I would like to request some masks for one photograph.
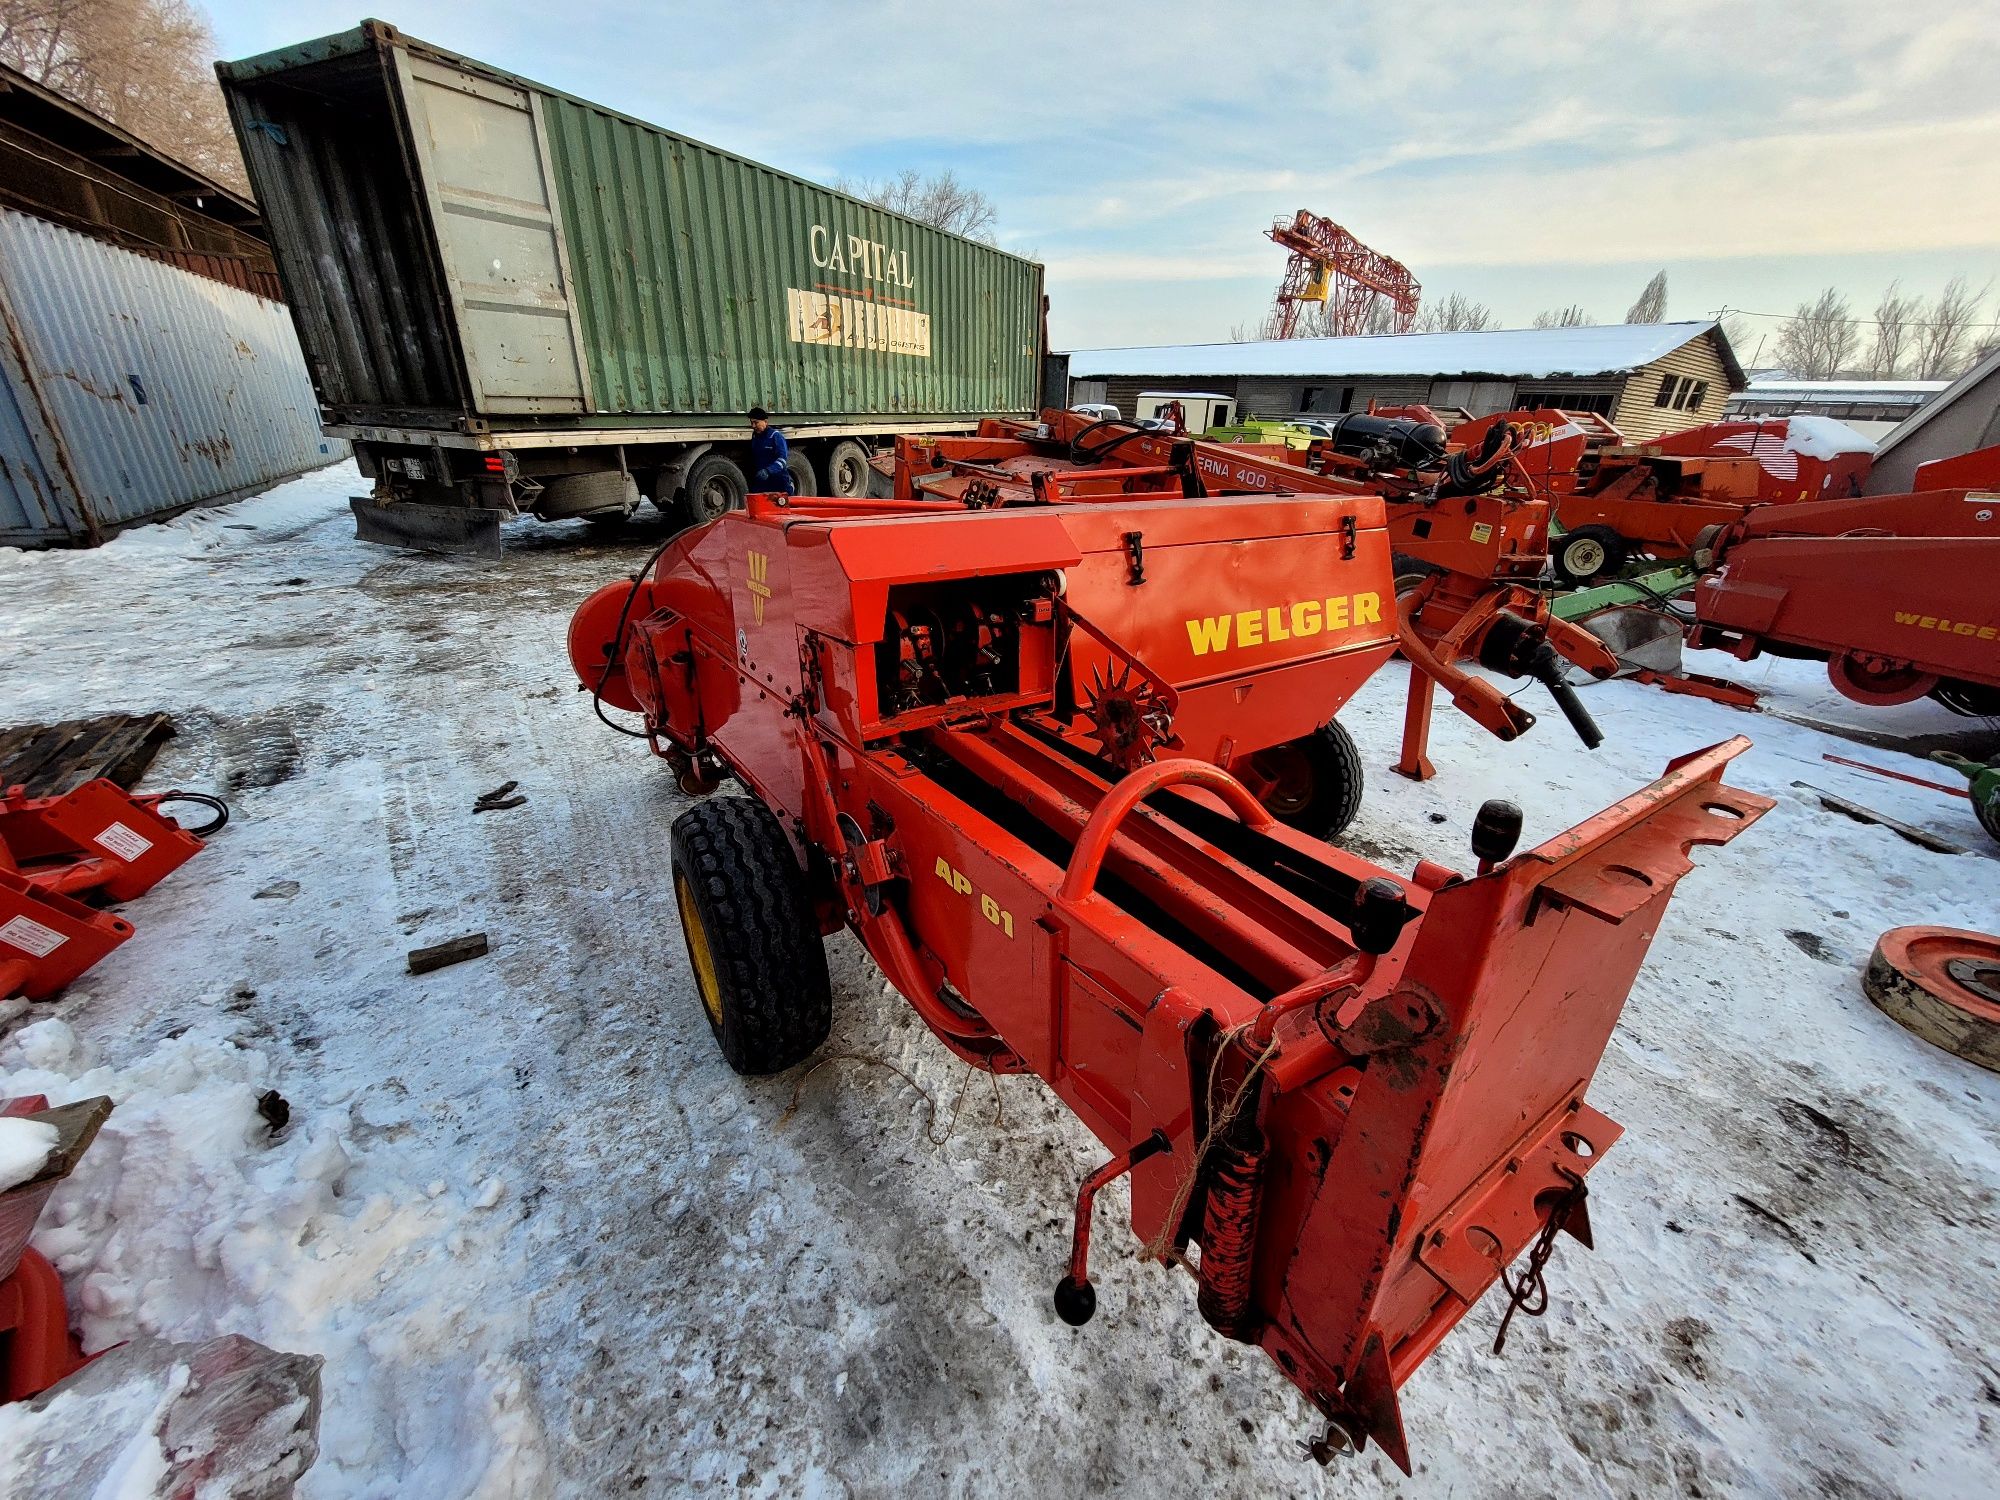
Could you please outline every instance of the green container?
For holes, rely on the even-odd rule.
[[[329,425],[490,430],[506,427],[697,428],[762,403],[787,422],[912,425],[1037,409],[1043,339],[1041,266],[411,39],[375,20],[351,32],[217,67]]]

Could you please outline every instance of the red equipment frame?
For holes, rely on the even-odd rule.
[[[55,994],[132,935],[130,922],[86,903],[93,901],[122,902],[140,897],[205,846],[158,807],[174,795],[137,796],[101,777],[58,797],[29,798],[19,785],[0,792],[0,997],[20,994],[35,1000]]]
[[[1283,598],[1323,595],[1322,557],[1298,543],[1327,520],[1327,495],[1271,496],[1254,508],[1208,497],[1153,497],[969,510],[965,499],[907,498],[878,508],[767,496],[667,544],[656,574],[606,586],[577,610],[568,645],[579,679],[612,705],[642,712],[655,749],[699,782],[730,773],[779,818],[815,893],[823,932],[849,926],[943,1044],[976,1067],[1038,1074],[1104,1143],[1112,1159],[1081,1188],[1076,1238],[1057,1306],[1073,1322],[1088,1317],[1089,1206],[1104,1183],[1130,1173],[1133,1227],[1150,1256],[1194,1271],[1203,1316],[1226,1335],[1262,1346],[1331,1423],[1320,1450],[1372,1441],[1409,1471],[1397,1389],[1552,1219],[1588,1234],[1572,1206],[1619,1129],[1582,1097],[1692,845],[1726,843],[1773,804],[1720,780],[1741,738],[1674,761],[1659,782],[1523,855],[1488,836],[1473,876],[1425,861],[1405,878],[1281,826],[1226,769],[1179,755],[1123,770],[1078,748],[1058,698],[1064,652],[1083,649],[1070,609],[1098,619],[1100,634],[1189,710],[1205,690],[1226,697],[1305,668],[1294,649],[1232,681],[1179,683],[1146,655],[1229,592],[1259,609],[1269,580],[1229,565],[1234,550],[1281,540],[1297,571]],[[1377,497],[1355,494],[1350,592],[1391,585]],[[1105,583],[1104,539],[1136,532],[1144,549],[1113,553],[1146,582]],[[1148,482],[1139,473],[1037,479],[1042,488]],[[1387,647],[1386,632],[1349,652],[1336,682]],[[1180,548],[1190,566],[1154,573],[1156,560]],[[1125,614],[1107,623],[1104,596],[1121,588]]]
[[[2000,497],[2000,450],[1994,450],[1990,489],[1957,488],[1757,509],[1726,529],[1713,541],[1713,565],[1695,583],[1690,645],[1728,650],[1746,661],[1772,647],[1823,656],[1834,687],[1856,702],[1887,706],[1933,695],[1963,713],[2000,713]]]

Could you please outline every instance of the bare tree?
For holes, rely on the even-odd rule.
[[[1667,304],[1667,273],[1663,268],[1653,276],[1628,310],[1623,321],[1628,324],[1658,323],[1664,320]]]
[[[1909,354],[1920,331],[1912,325],[1922,318],[1924,305],[1922,298],[1901,292],[1899,281],[1892,280],[1880,297],[1874,311],[1874,328],[1865,364],[1873,377],[1883,379],[1895,379],[1900,366]]]
[[[1533,320],[1532,326],[1536,328],[1559,328],[1596,326],[1596,319],[1584,311],[1580,304],[1573,303],[1561,309],[1540,311]]]
[[[0,0],[0,60],[99,114],[201,172],[240,189],[246,180],[211,66],[216,48],[205,16],[188,0]]]
[[[1812,303],[1801,303],[1777,337],[1774,350],[1777,360],[1796,378],[1808,380],[1830,379],[1849,363],[1859,342],[1847,299],[1834,287],[1827,287]]]
[[[1990,285],[1972,293],[1964,277],[1953,277],[1916,322],[1912,344],[1914,378],[1928,380],[1953,378],[1969,366],[1966,349]]]
[[[913,167],[881,180],[838,178],[833,188],[946,231],[992,243],[997,212],[993,203],[984,193],[961,182],[949,168],[927,177]]]
[[[1489,330],[1497,326],[1497,319],[1490,307],[1455,291],[1442,299],[1428,302],[1420,312],[1415,323],[1415,331],[1424,333]]]

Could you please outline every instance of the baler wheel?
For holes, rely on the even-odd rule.
[[[802,1061],[826,1039],[831,1029],[831,988],[825,954],[803,871],[780,822],[763,804],[739,797],[719,797],[687,809],[673,823],[670,838],[675,892],[696,989],[724,1058],[736,1073],[752,1075],[780,1072]]]
[[[1877,1007],[1919,1037],[1978,1066],[2000,1073],[2000,937],[1972,931],[1928,926],[1912,926],[1889,930],[1878,942],[1863,978],[1864,990]]]
[[[1254,754],[1239,768],[1240,778],[1266,808],[1289,826],[1329,843],[1344,832],[1358,812],[1364,790],[1365,774],[1361,757],[1349,733],[1335,720],[1313,733]]]
[[[1581,527],[1556,539],[1551,560],[1558,578],[1571,588],[1581,588],[1619,572],[1627,559],[1628,547],[1624,538],[1610,527],[1592,525]]]

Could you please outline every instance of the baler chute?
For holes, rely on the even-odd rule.
[[[798,1063],[829,1034],[829,983],[816,937],[848,926],[945,1046],[978,1068],[1037,1073],[1106,1147],[1108,1162],[1081,1185],[1073,1254],[1056,1292],[1059,1314],[1080,1323],[1095,1310],[1088,1266],[1092,1198],[1107,1182],[1130,1175],[1133,1227],[1147,1256],[1194,1272],[1202,1317],[1227,1336],[1263,1347],[1329,1422],[1317,1453],[1373,1441],[1409,1468],[1396,1391],[1513,1260],[1557,1226],[1587,1236],[1582,1185],[1620,1130],[1583,1097],[1692,845],[1725,843],[1772,804],[1720,780],[1741,739],[1677,760],[1653,786],[1518,856],[1519,812],[1490,803],[1474,832],[1472,874],[1425,861],[1403,877],[1285,826],[1223,766],[1234,714],[1324,715],[1327,692],[1344,698],[1393,647],[1398,626],[1355,605],[1394,597],[1379,497],[1320,493],[1236,499],[1156,495],[968,509],[959,499],[853,504],[767,497],[663,547],[656,570],[599,591],[577,611],[569,644],[579,679],[609,704],[643,713],[648,737],[695,791],[732,775],[751,795],[698,802],[674,824],[675,879],[697,988],[732,1067],[768,1072]],[[1075,733],[1085,682],[1117,680],[1132,697],[1148,752],[1122,763],[1109,742]],[[1205,621],[1228,617],[1234,658],[1196,647]]]

